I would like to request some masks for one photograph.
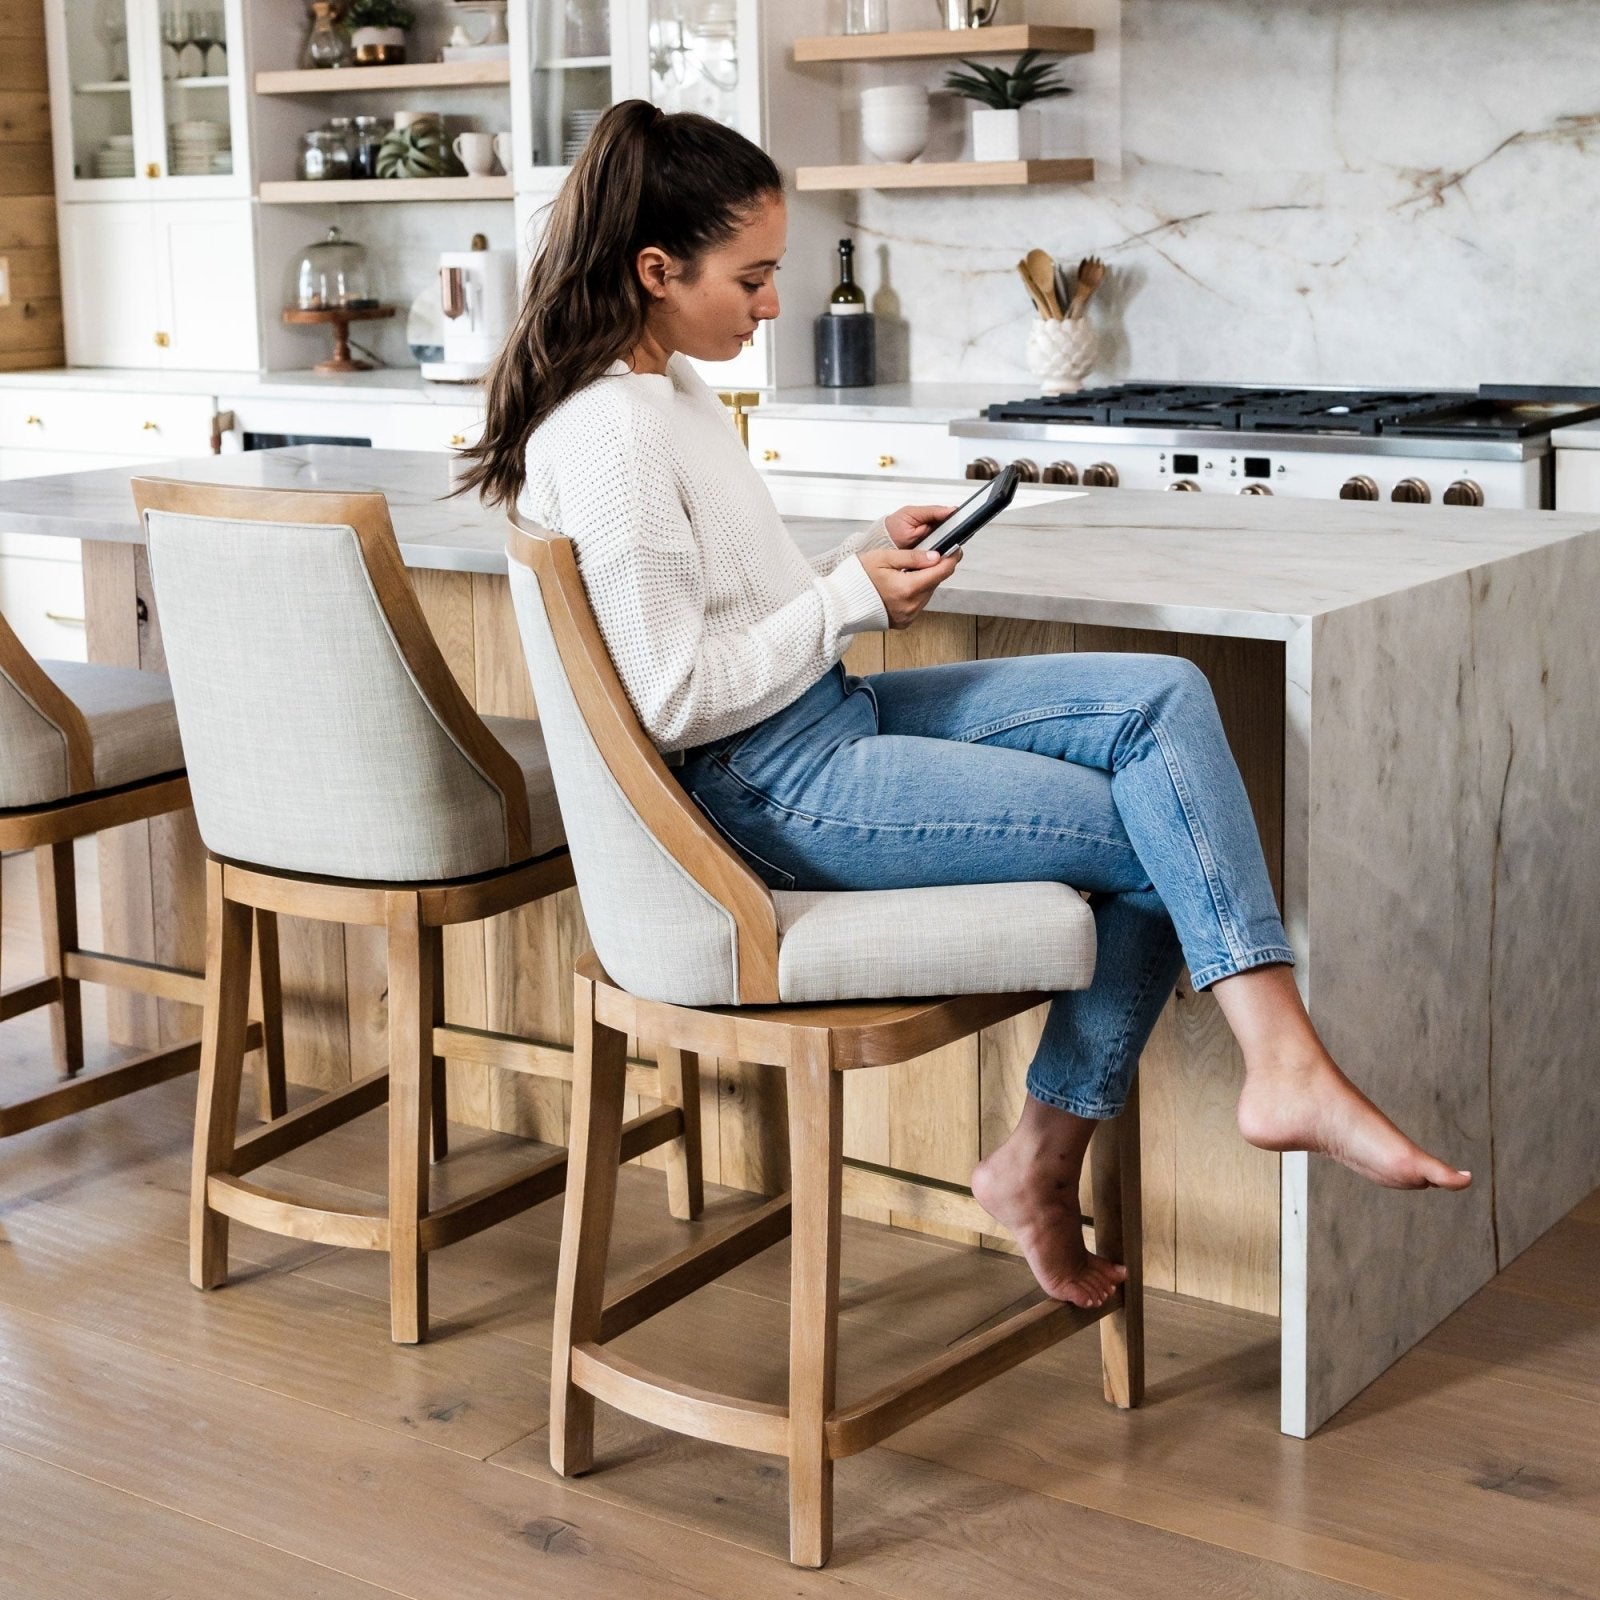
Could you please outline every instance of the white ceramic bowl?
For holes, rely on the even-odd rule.
[[[902,163],[914,160],[926,147],[930,134],[930,108],[928,92],[919,86],[887,86],[861,91],[861,142],[870,154],[885,162]]]

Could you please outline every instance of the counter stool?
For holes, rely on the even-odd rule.
[[[677,1432],[788,1458],[791,1562],[820,1567],[832,1549],[832,1462],[867,1448],[1073,1332],[1099,1322],[1106,1397],[1122,1408],[1140,1403],[1143,1383],[1137,1103],[1096,1135],[1093,1160],[1095,1248],[1128,1264],[1128,1283],[1101,1309],[1087,1311],[1045,1299],[958,1344],[869,1397],[840,1408],[835,1395],[842,1173],[842,1073],[908,1061],[1090,981],[1094,958],[1093,916],[1077,892],[1054,882],[834,894],[770,891],[723,841],[667,770],[632,712],[588,606],[570,542],[513,519],[509,548],[513,599],[538,698],[586,918],[596,949],[577,965],[572,1147],[555,1316],[550,1429],[552,1466],[566,1476],[592,1467],[594,1399]],[[641,1277],[605,1303],[604,1279],[620,1160],[626,1040],[630,1032],[669,1049],[782,1066],[788,1086],[791,1192]],[[792,1234],[789,1403],[784,1407],[703,1390],[649,1371],[605,1348],[619,1335]]]
[[[204,975],[161,964],[84,949],[79,945],[73,841],[104,829],[188,809],[190,798],[169,683],[163,674],[109,666],[35,659],[0,616],[0,851],[30,849],[34,852],[46,973],[42,979],[0,990],[0,1023],[48,1005],[56,1070],[68,1082],[0,1109],[0,1137],[16,1134],[195,1069],[201,1052],[198,1040],[159,1049],[85,1078],[80,984],[87,981],[163,999],[201,1004]],[[265,1070],[258,1079],[264,1108],[284,1098],[281,1033],[251,1023],[246,1047],[265,1047]],[[262,987],[269,993],[276,987],[276,930],[268,918],[262,926]]]
[[[152,575],[200,832],[209,852],[205,1023],[191,1190],[191,1281],[205,1289],[225,1281],[229,1218],[280,1234],[389,1253],[392,1338],[415,1344],[427,1336],[427,1254],[555,1195],[565,1183],[564,1151],[507,1180],[435,1208],[430,1202],[429,1155],[445,1154],[444,1061],[452,1055],[541,1075],[564,1076],[552,1052],[517,1037],[446,1025],[441,929],[507,912],[572,885],[573,879],[538,723],[476,714],[441,656],[408,581],[382,494],[256,490],[137,478],[132,489],[148,538]],[[235,1141],[252,909],[386,929],[388,962],[388,1065]],[[381,1208],[315,1206],[247,1180],[247,1173],[388,1101],[388,1202]],[[655,1115],[633,1134],[634,1153],[674,1140],[683,1159],[682,1116]]]

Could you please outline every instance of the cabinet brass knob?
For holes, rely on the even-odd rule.
[[[143,431],[160,431],[160,425],[154,421],[145,421],[142,425]]]
[[[32,427],[43,427],[42,418],[36,415],[29,415],[25,420],[25,426]]]
[[[763,451],[762,456],[763,461],[768,462],[776,461],[780,458],[779,451],[775,449],[768,448]]]
[[[146,172],[146,177],[153,179],[158,178],[162,175],[159,164],[155,162],[147,163]]]
[[[459,433],[455,433],[450,436],[450,443],[452,447],[460,447],[465,445],[467,441],[466,435]]]
[[[154,344],[160,348],[168,348],[170,345],[170,335],[164,331],[157,331],[154,335]]]
[[[896,459],[893,455],[883,454],[878,457],[877,462],[879,469],[885,469],[892,468],[896,463]]]

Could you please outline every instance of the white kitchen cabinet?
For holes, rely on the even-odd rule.
[[[78,546],[71,540],[49,536],[9,534],[0,529],[0,612],[25,646],[37,658],[82,661],[87,659],[83,582]]]
[[[759,407],[747,414],[749,451],[757,466],[769,473],[880,475],[886,478],[962,479],[968,452],[943,423],[870,421],[763,417]]]
[[[57,194],[63,201],[241,197],[250,195],[248,79],[243,26],[244,0],[213,0],[204,8],[178,7],[165,0],[44,0]],[[201,23],[220,17],[223,37],[212,41]],[[226,72],[199,70],[202,43],[214,68],[226,64]],[[182,54],[163,34],[172,28],[188,43]]]
[[[1600,450],[1577,448],[1561,448],[1558,443],[1555,453],[1555,509],[1562,511],[1585,512],[1600,511]]]
[[[135,206],[114,202],[68,203],[59,208],[67,361],[74,366],[256,371],[260,363],[253,222],[249,201],[167,201]]]

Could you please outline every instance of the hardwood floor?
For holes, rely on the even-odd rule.
[[[415,1350],[389,1343],[385,1258],[234,1230],[234,1279],[210,1295],[187,1286],[185,1228],[192,1080],[185,1079],[0,1144],[0,1593],[8,1600],[323,1600],[666,1596],[1095,1597],[1600,1597],[1600,1195],[1593,1196],[1308,1443],[1276,1433],[1276,1325],[1271,1319],[1161,1293],[1150,1297],[1150,1400],[1131,1416],[1103,1405],[1095,1340],[1071,1340],[838,1469],[838,1553],[820,1574],[788,1568],[782,1464],[659,1433],[601,1409],[597,1472],[568,1484],[549,1471],[543,1422],[560,1203],[545,1206],[434,1256],[435,1339]],[[929,1238],[846,1223],[841,1396],[861,1392],[1014,1304],[1029,1288],[1020,1263]],[[684,1376],[782,1399],[787,1247],[779,1247],[629,1335],[625,1345]],[[314,1194],[372,1197],[385,1174],[380,1113],[296,1154],[276,1175]],[[669,1219],[663,1173],[629,1168],[619,1204],[617,1278],[682,1244],[687,1226]],[[30,863],[4,862],[6,981],[36,970]],[[435,1180],[453,1191],[473,1187],[527,1148],[506,1136],[463,1129]],[[37,1015],[0,1029],[5,1091],[48,1079],[48,1027]],[[733,1191],[711,1191],[703,1229],[757,1202]],[[91,1039],[105,1062],[103,1011],[89,1007]]]

